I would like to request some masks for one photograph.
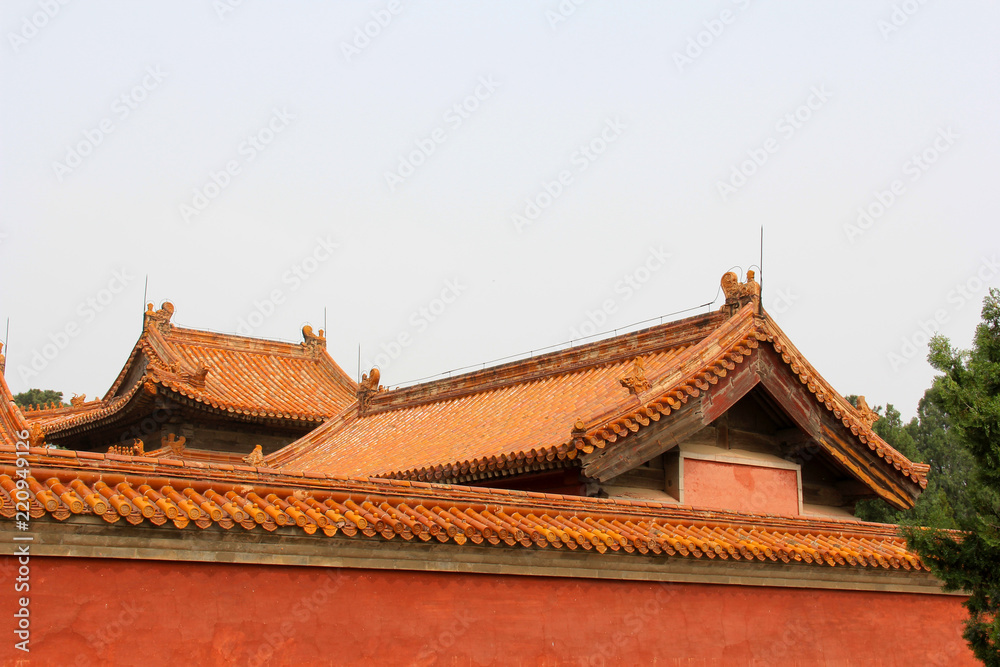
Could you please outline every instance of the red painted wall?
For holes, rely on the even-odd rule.
[[[684,463],[684,504],[698,507],[735,510],[740,512],[774,514],[795,516],[799,514],[797,472],[792,470],[685,458]]]
[[[0,653],[5,665],[269,665],[635,665],[974,665],[960,634],[964,612],[960,598],[947,596],[549,578],[275,566],[31,557],[31,654],[14,651],[11,631],[15,592],[8,576],[0,598],[4,643]]]

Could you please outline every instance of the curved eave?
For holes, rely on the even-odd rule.
[[[582,428],[565,441],[524,451],[510,452],[486,457],[376,473],[378,477],[448,483],[476,481],[568,466],[580,455],[588,454],[628,438],[683,407],[691,398],[697,398],[750,359],[761,343],[770,344],[781,360],[815,399],[844,429],[844,436],[853,440],[856,446],[875,454],[884,474],[880,482],[839,458],[836,452],[828,452],[855,474],[877,494],[900,509],[912,508],[916,498],[926,486],[928,465],[913,463],[875,434],[853,406],[830,386],[802,357],[768,316],[755,317],[753,304],[749,304],[710,336],[686,351],[687,360],[680,368],[655,381],[638,398],[623,399],[618,410],[585,418]]]
[[[91,431],[113,428],[122,423],[135,417],[137,412],[153,409],[154,394],[158,394],[168,400],[208,415],[249,423],[307,429],[316,427],[326,419],[327,415],[312,413],[295,413],[261,410],[255,407],[235,405],[211,400],[187,390],[182,386],[174,386],[162,381],[144,380],[133,386],[126,394],[113,400],[110,405],[78,417],[50,425],[44,429],[48,439],[56,441]]]
[[[313,427],[328,419],[329,415],[318,413],[296,413],[261,409],[257,406],[246,406],[218,401],[196,393],[182,385],[163,381],[155,383],[166,397],[179,403],[215,415],[223,416],[240,421],[273,425],[299,425],[307,427]]]
[[[927,571],[927,567],[906,546],[896,527],[848,520],[800,518],[693,509],[651,502],[603,499],[371,479],[339,479],[323,475],[295,476],[268,469],[78,452],[50,453],[42,448],[28,451],[30,513],[37,520],[90,523],[96,518],[127,530],[130,523],[146,530],[165,525],[169,530],[280,531],[285,535],[417,541],[524,550],[557,549],[748,562],[795,564],[853,569]],[[12,520],[16,509],[11,497],[18,474],[13,447],[0,447],[0,516]]]

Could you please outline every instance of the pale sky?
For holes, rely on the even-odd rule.
[[[145,277],[150,301],[173,300],[177,325],[296,341],[302,324],[328,325],[328,351],[352,375],[377,363],[387,386],[560,343],[711,302],[725,270],[759,264],[759,228],[764,225],[764,305],[805,356],[843,394],[864,393],[872,405],[894,404],[908,417],[931,379],[924,331],[940,331],[967,348],[989,285],[1000,285],[997,179],[1000,150],[1000,8],[995,3],[815,2],[509,2],[80,2],[6,0],[0,8],[0,326],[10,318],[6,379],[15,392],[34,387],[103,396],[122,366],[141,330]]]

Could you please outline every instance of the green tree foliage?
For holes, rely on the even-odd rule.
[[[54,403],[58,406],[66,405],[62,402],[63,393],[52,390],[44,390],[33,388],[27,391],[16,394],[13,398],[14,402],[21,408],[26,408],[32,406],[40,406]]]
[[[873,425],[873,431],[911,460],[928,463],[931,467],[928,477],[928,485],[912,510],[898,511],[881,499],[859,502],[855,514],[864,520],[887,523],[955,529],[974,515],[972,495],[975,463],[971,454],[963,447],[942,408],[936,390],[931,388],[919,402],[917,416],[904,426],[899,411],[891,404],[886,405],[885,414]]]
[[[1000,666],[1000,290],[992,289],[984,301],[982,321],[976,330],[972,349],[968,351],[954,349],[946,338],[936,337],[931,341],[929,362],[945,375],[936,378],[931,393],[958,440],[970,454],[976,464],[971,473],[970,506],[952,510],[962,534],[910,527],[905,531],[909,544],[944,583],[946,590],[963,590],[971,595],[965,604],[970,613],[964,635],[978,658],[988,665]]]

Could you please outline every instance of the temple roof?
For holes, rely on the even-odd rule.
[[[928,570],[908,549],[896,526],[849,520],[786,517],[705,510],[652,502],[591,498],[370,478],[346,479],[324,474],[288,473],[273,469],[85,452],[31,448],[28,454],[31,515],[72,523],[98,517],[109,524],[144,524],[175,529],[216,529],[254,532],[279,530],[317,537],[394,540],[490,546],[501,549],[557,549],[648,554],[707,560],[798,563],[824,567]],[[0,517],[14,518],[13,493],[17,476],[14,447],[0,445]]]
[[[427,481],[461,482],[563,466],[574,459],[592,459],[617,443],[626,442],[697,401],[698,409],[721,414],[740,395],[733,391],[714,391],[742,373],[753,383],[768,381],[778,365],[799,394],[816,403],[806,427],[827,446],[827,454],[896,507],[909,507],[926,483],[927,464],[914,464],[871,431],[875,415],[863,402],[860,411],[839,394],[805,360],[760,305],[749,283],[722,282],[730,298],[719,312],[692,317],[594,343],[456,377],[391,391],[378,391],[266,459],[267,466],[342,476],[374,476]]]
[[[340,412],[355,399],[357,385],[327,354],[322,330],[317,336],[309,326],[303,328],[304,341],[299,344],[265,340],[177,327],[169,321],[175,308],[168,301],[157,311],[150,303],[144,317],[143,331],[119,376],[102,400],[71,406],[28,413],[27,419],[42,426],[51,439],[109,425],[159,395],[186,406],[228,419],[264,423],[293,423],[311,427]]]
[[[268,457],[269,465],[341,475],[386,475],[433,481],[453,479],[481,467],[495,468],[537,466],[577,456],[572,434],[576,422],[600,424],[637,405],[638,401],[619,381],[631,373],[637,356],[641,356],[647,378],[674,374],[683,364],[684,353],[727,322],[724,314],[710,313],[623,336],[464,375],[375,394],[363,413],[355,405],[309,434]]]
[[[31,447],[25,456],[30,468],[17,467],[18,452],[7,433],[26,425],[0,378],[0,517],[14,518],[15,479],[28,481],[31,517],[40,521],[165,527],[175,539],[179,530],[271,532],[324,539],[447,543],[462,548],[578,550],[706,560],[790,563],[846,569],[927,571],[894,526],[812,516],[777,516],[617,498],[598,498],[463,486],[453,483],[579,464],[587,476],[602,480],[635,461],[634,445],[653,432],[668,445],[683,439],[678,423],[704,427],[758,385],[827,456],[896,506],[910,505],[926,482],[927,465],[910,462],[871,431],[875,415],[862,400],[856,409],[825,382],[760,306],[759,285],[723,278],[727,301],[720,310],[577,347],[455,377],[388,391],[380,387],[377,368],[357,385],[326,355],[324,338],[305,328],[303,344],[280,343],[179,328],[169,323],[173,306],[147,310],[142,334],[118,378],[103,400],[32,412],[31,428],[63,434],[112,422],[154,396],[247,420],[293,420],[322,426],[265,459],[259,444],[249,456],[186,448],[184,436],[165,434],[159,448],[144,452],[142,443],[113,445],[109,453]]]
[[[104,404],[100,399],[96,399],[75,404],[58,406],[43,406],[32,405],[22,410],[27,423],[36,424],[45,429],[50,425],[68,421],[69,419],[93,412],[101,408]]]
[[[3,346],[0,342],[0,445],[14,446],[16,442],[24,439],[18,434],[22,434],[29,429],[19,408],[14,402],[12,394],[4,378],[5,359],[2,353]]]

